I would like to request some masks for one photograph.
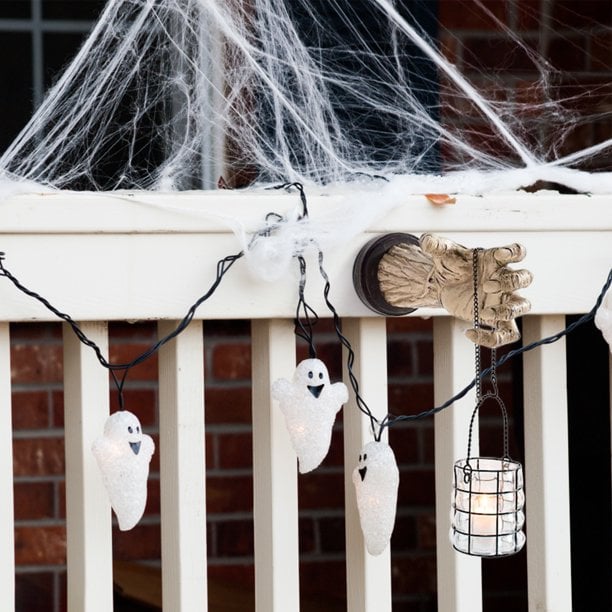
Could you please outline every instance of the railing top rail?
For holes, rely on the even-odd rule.
[[[262,226],[265,215],[271,211],[283,214],[293,209],[299,202],[297,194],[260,189],[246,190],[193,191],[172,193],[123,191],[111,192],[56,192],[14,195],[0,202],[0,234],[107,233],[230,233],[238,220],[246,231],[253,231]],[[373,206],[367,232],[410,231],[417,233],[427,231],[441,232],[572,231],[612,231],[612,196],[594,195],[562,195],[553,191],[496,193],[484,196],[456,195],[456,204],[433,206],[424,195],[382,194],[369,188],[344,192],[322,192],[319,188],[308,194],[308,204],[312,219],[338,218],[380,199],[379,214]]]
[[[237,237],[262,228],[267,212],[286,214],[299,208],[298,194],[261,190],[166,193],[142,192],[89,193],[80,191],[14,195],[0,202],[0,251],[6,252],[6,266],[26,286],[48,298],[56,307],[79,320],[114,320],[179,319],[214,280],[217,260],[241,250],[245,242]],[[396,192],[380,199],[382,212],[357,221],[351,211],[380,195],[370,188],[348,194],[308,192],[309,222],[329,228],[351,223],[354,237],[342,236],[324,248],[326,269],[332,282],[331,299],[341,316],[367,316],[372,314],[359,300],[352,286],[352,266],[358,251],[376,233],[433,231],[469,247],[493,247],[520,241],[528,249],[524,267],[534,272],[534,283],[522,293],[531,301],[534,314],[581,313],[591,308],[607,276],[612,260],[612,201],[608,196],[560,195],[555,192],[503,193],[482,197],[457,195],[455,205],[433,206],[425,196],[402,196]],[[253,278],[243,260],[238,262],[223,280],[215,295],[197,310],[197,319],[294,317],[298,287],[297,265],[279,281],[269,283]],[[7,279],[0,279],[0,321],[56,320],[41,305],[17,291]],[[321,316],[330,316],[321,295],[323,286],[313,252],[308,265],[307,300]],[[420,309],[413,316],[445,315],[442,310]]]

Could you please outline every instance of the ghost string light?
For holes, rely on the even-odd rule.
[[[305,301],[306,262],[303,256],[299,254],[300,277],[295,322],[295,334],[306,341],[309,351],[309,358],[302,361],[297,365],[291,381],[284,378],[276,380],[272,386],[272,396],[277,402],[285,418],[285,422],[292,446],[298,458],[298,466],[300,473],[307,473],[318,467],[328,454],[334,422],[337,414],[348,399],[348,388],[341,382],[331,383],[326,365],[317,357],[313,334],[313,328],[318,320],[318,315]]]
[[[94,441],[92,450],[102,474],[104,484],[109,495],[111,505],[118,519],[119,529],[123,531],[132,529],[140,520],[145,510],[147,495],[147,483],[150,461],[155,449],[153,439],[142,432],[141,424],[136,415],[126,410],[121,410],[109,416],[105,423],[103,435]]]
[[[69,324],[78,339],[93,350],[101,366],[109,370],[118,392],[119,410],[107,418],[102,435],[92,443],[92,452],[101,471],[103,482],[108,493],[111,505],[117,517],[120,531],[132,529],[141,519],[145,509],[147,497],[147,483],[150,461],[155,449],[154,443],[151,437],[143,433],[141,424],[137,416],[125,409],[123,391],[129,370],[155,354],[161,347],[184,331],[192,320],[198,307],[214,293],[225,275],[237,260],[243,256],[243,252],[224,257],[217,262],[216,277],[209,289],[189,309],[185,316],[173,330],[131,361],[124,363],[111,363],[104,356],[98,345],[86,336],[74,319],[51,304],[47,299],[23,285],[4,265],[4,253],[0,253],[0,275],[10,280],[18,290],[36,300],[60,319]]]

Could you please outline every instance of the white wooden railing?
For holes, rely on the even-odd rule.
[[[262,193],[191,193],[180,194],[85,194],[19,195],[0,203],[0,250],[7,252],[7,266],[17,277],[82,323],[84,332],[107,351],[107,320],[159,320],[159,334],[164,336],[213,279],[217,259],[239,250],[238,242],[218,213],[240,218],[248,229],[257,229],[267,212],[293,209],[296,195]],[[351,269],[357,251],[373,234],[392,231],[437,232],[467,246],[498,246],[517,241],[528,247],[526,265],[534,274],[534,283],[525,293],[534,306],[523,327],[527,342],[564,328],[564,314],[590,311],[612,262],[612,206],[604,197],[564,196],[547,192],[538,195],[510,194],[480,198],[459,196],[455,206],[433,207],[423,197],[407,196],[405,204],[341,247],[327,253],[326,263],[332,284],[332,296],[357,357],[355,369],[364,396],[379,415],[387,413],[385,320],[370,313],[358,300],[352,286]],[[295,341],[291,322],[296,306],[296,276],[269,285],[254,280],[239,261],[214,296],[199,309],[197,319],[252,318],[255,558],[257,611],[262,612],[299,611],[298,507],[296,462],[278,409],[272,402],[270,387],[275,378],[291,376],[295,363]],[[196,319],[184,333],[162,350],[159,363],[163,606],[170,612],[206,611],[206,522],[202,324]],[[567,426],[557,416],[566,409],[565,346],[563,341],[526,355],[525,426],[527,493],[529,610],[571,610]],[[112,609],[112,553],[110,508],[90,448],[108,413],[108,374],[68,328],[64,335],[68,603],[70,612],[107,612]],[[435,418],[437,524],[438,610],[445,612],[477,612],[482,609],[480,560],[453,552],[447,541],[452,463],[464,454],[472,399],[470,395]],[[0,528],[0,584],[3,610],[14,610],[14,582],[9,327],[11,321],[54,320],[50,313],[5,281],[0,282]],[[391,609],[390,553],[374,558],[365,553],[349,476],[369,427],[351,400],[344,410],[346,481],[347,599],[350,612],[383,612]],[[421,310],[414,316],[434,316],[435,399],[438,404],[463,387],[472,378],[472,347],[462,334],[464,326],[439,311]],[[309,204],[312,219],[341,203],[341,196],[311,196]],[[319,275],[310,275],[308,301],[321,314],[326,312]]]

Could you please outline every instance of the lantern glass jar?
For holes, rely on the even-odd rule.
[[[524,482],[521,464],[510,459],[484,458],[459,459],[455,464],[454,469],[451,515],[451,543],[456,550],[473,556],[493,557],[513,554],[521,550],[525,542],[523,527],[525,519],[524,510]]]

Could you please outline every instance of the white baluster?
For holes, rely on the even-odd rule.
[[[92,349],[82,344],[68,325],[64,323],[64,395],[66,474],[66,501],[68,606],[69,612],[108,612],[113,609],[111,512],[109,499],[91,448],[93,441],[102,434],[105,422],[109,414],[109,373],[98,361]],[[81,330],[98,345],[104,355],[108,354],[107,324],[102,322],[80,323]]]
[[[188,328],[159,351],[160,468],[163,608],[175,612],[207,611],[207,577],[205,467],[203,331],[201,321],[192,321]],[[163,321],[158,324],[158,333],[161,338],[176,328],[177,321]]]
[[[345,494],[347,579],[347,608],[349,612],[391,612],[391,580],[390,547],[377,556],[372,556],[367,553],[361,529],[352,476],[353,470],[357,464],[359,455],[364,444],[373,440],[370,420],[358,410],[348,378],[345,373],[345,383],[351,392],[349,402],[345,405],[343,418],[344,428]],[[343,332],[349,341],[355,353],[355,360],[353,371],[359,382],[360,392],[373,414],[381,421],[388,413],[387,384],[386,323],[384,318],[355,318],[343,320]],[[344,363],[346,363],[346,351],[344,351]]]
[[[291,320],[269,320],[252,321],[253,439],[254,518],[256,606],[257,612],[299,612],[299,557],[298,534],[297,466],[296,456],[289,439],[282,412],[271,396],[271,384],[280,377],[291,379],[295,368],[295,338]]]
[[[448,409],[437,414],[435,418],[436,525],[437,529],[437,573],[438,611],[443,612],[478,612],[482,610],[482,593],[481,560],[455,551],[449,540],[451,491],[454,461],[466,456],[470,416],[475,404],[475,396],[472,392]],[[434,322],[434,401],[437,406],[456,394],[474,377],[474,347],[465,337],[463,331],[465,325],[450,317],[435,317]],[[475,418],[472,445],[472,455],[478,455],[478,417]]]
[[[567,400],[566,344],[564,339],[524,354],[524,381],[526,510],[527,526],[528,595],[530,610],[570,611],[572,606],[571,585],[569,490]],[[529,316],[524,318],[523,333],[526,344],[551,335],[565,327],[565,316]]]

